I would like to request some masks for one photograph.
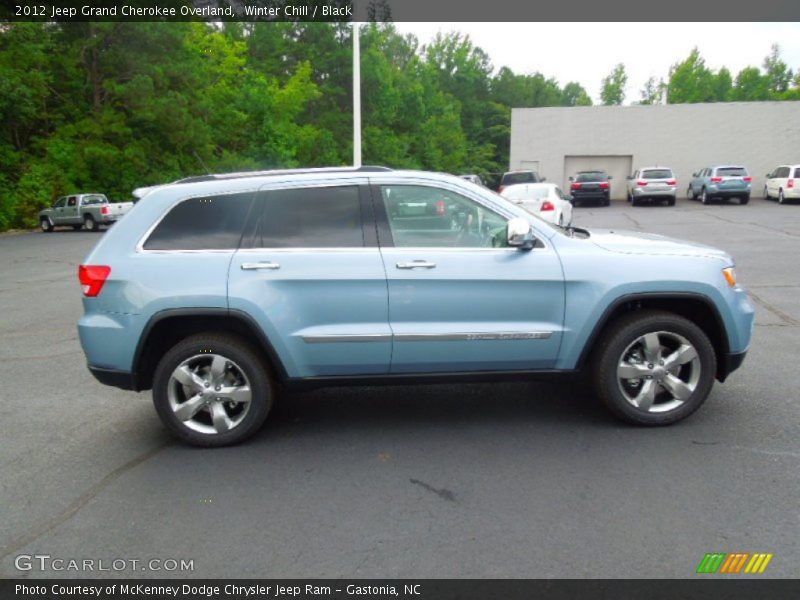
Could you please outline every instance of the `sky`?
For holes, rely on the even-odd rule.
[[[671,65],[685,59],[696,45],[708,68],[715,70],[726,65],[734,77],[745,66],[760,66],[774,43],[780,44],[782,58],[795,73],[800,69],[800,23],[418,23],[402,22],[396,24],[398,31],[415,34],[422,44],[428,42],[439,32],[459,31],[470,36],[473,43],[487,52],[496,70],[506,65],[516,73],[525,74],[537,72],[556,79],[561,86],[575,80],[585,87],[595,103],[599,103],[601,80],[620,62],[625,65],[628,76],[625,104],[640,100],[640,91],[650,76],[666,79]]]

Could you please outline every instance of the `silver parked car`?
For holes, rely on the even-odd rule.
[[[633,175],[627,177],[627,199],[634,207],[646,201],[660,201],[670,206],[674,206],[676,202],[677,188],[677,182],[672,169],[665,167],[647,167],[636,170]]]
[[[52,232],[55,226],[71,226],[76,230],[83,228],[89,231],[96,231],[100,225],[110,225],[123,217],[133,206],[133,202],[110,203],[104,194],[90,193],[65,196],[58,199],[52,207],[40,211],[39,216],[40,225],[43,232]]]

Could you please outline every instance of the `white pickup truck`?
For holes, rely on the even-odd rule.
[[[89,231],[97,231],[100,225],[110,225],[123,217],[133,206],[133,202],[110,203],[105,195],[94,193],[65,196],[59,198],[52,207],[40,211],[39,216],[40,225],[43,232],[51,232],[56,226],[71,226],[76,230],[85,229]]]

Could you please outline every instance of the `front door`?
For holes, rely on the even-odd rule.
[[[547,240],[540,240],[539,247],[527,251],[506,247],[506,217],[487,207],[476,197],[468,197],[459,191],[430,185],[398,184],[373,187],[373,199],[379,224],[381,251],[387,275],[389,294],[389,319],[393,335],[391,373],[417,373],[548,369],[554,367],[562,335],[564,304],[564,283],[559,259]]]
[[[79,214],[78,197],[76,196],[68,196],[61,220],[61,224],[78,224],[82,222],[82,220]]]
[[[229,272],[229,307],[244,311],[254,317],[282,360],[288,376],[295,377],[384,374],[388,372],[391,353],[391,331],[389,327],[386,278],[379,250],[366,179],[355,179],[326,184],[290,188],[271,185],[258,192],[253,231],[245,233],[242,246],[233,257]]]

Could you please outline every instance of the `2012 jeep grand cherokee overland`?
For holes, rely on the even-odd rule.
[[[597,395],[617,417],[641,425],[668,425],[689,416],[706,400],[715,378],[722,381],[743,361],[751,336],[754,309],[737,281],[731,256],[717,249],[654,235],[558,227],[546,223],[487,190],[453,176],[369,167],[201,176],[154,188],[98,243],[79,270],[85,313],[79,323],[80,339],[91,371],[100,382],[136,391],[152,389],[155,408],[168,429],[184,441],[202,446],[220,446],[244,440],[263,424],[281,387],[489,379],[589,371]]]

